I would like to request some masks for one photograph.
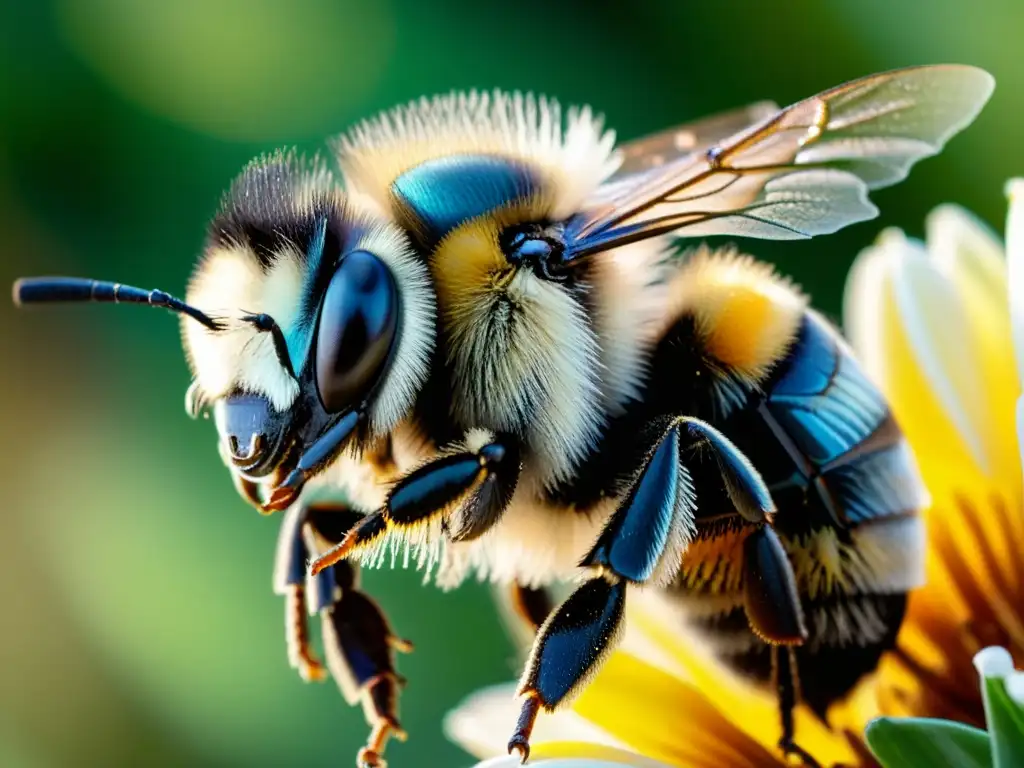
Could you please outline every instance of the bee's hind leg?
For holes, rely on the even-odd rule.
[[[794,712],[798,696],[798,673],[794,649],[785,646],[775,645],[771,647],[773,676],[776,688],[780,710],[782,729],[782,735],[778,744],[779,749],[787,756],[794,755],[798,757],[806,768],[821,768],[820,763],[795,743]]]
[[[683,458],[697,448],[715,453],[721,473],[738,510],[752,522],[764,523],[772,509],[771,497],[763,482],[726,437],[706,423],[685,417],[670,417],[653,422],[645,433],[645,450],[639,467],[593,549],[580,564],[594,573],[546,620],[537,637],[518,690],[525,699],[517,727],[508,745],[509,752],[518,751],[524,763],[529,754],[529,741],[534,722],[541,710],[551,711],[572,698],[592,671],[596,670],[616,643],[622,623],[627,584],[665,584],[675,576],[683,551],[693,531],[696,503],[692,480]]]
[[[298,506],[286,515],[279,538],[275,575],[275,591],[288,597],[286,625],[290,662],[306,680],[323,680],[329,670],[349,704],[362,703],[371,732],[366,745],[359,753],[356,764],[361,768],[379,768],[385,765],[382,755],[388,737],[406,738],[397,715],[398,692],[404,681],[395,671],[394,651],[411,651],[411,645],[393,634],[386,618],[377,603],[359,589],[357,566],[349,562],[340,563],[307,578],[307,560],[340,540],[361,516],[344,508],[321,506]],[[307,605],[310,614],[320,614],[326,667],[315,658],[309,646],[305,611]]]

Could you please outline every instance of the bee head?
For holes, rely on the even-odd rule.
[[[209,229],[206,245],[188,290],[187,301],[237,317],[226,330],[212,334],[193,323],[183,323],[185,344],[196,381],[188,402],[193,413],[205,404],[212,407],[224,455],[234,471],[252,482],[271,476],[272,485],[293,470],[314,444],[341,423],[356,440],[388,434],[409,408],[425,377],[433,338],[433,296],[427,273],[398,228],[369,219],[353,210],[323,165],[285,152],[250,163],[231,187]]]
[[[388,434],[408,411],[426,376],[434,332],[434,300],[427,271],[399,229],[354,211],[324,165],[285,151],[251,162],[230,187],[208,229],[203,254],[196,267],[184,301],[162,294],[113,284],[67,279],[23,281],[16,286],[16,299],[25,302],[56,300],[146,301],[173,309],[182,315],[182,339],[194,378],[185,403],[191,416],[210,409],[218,431],[221,454],[247,499],[260,505],[258,486],[268,486],[271,492],[299,466],[309,475],[326,467],[343,447]]]

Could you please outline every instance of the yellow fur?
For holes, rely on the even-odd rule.
[[[681,582],[691,589],[705,589],[712,594],[726,594],[738,592],[741,585],[743,557],[743,544],[748,531],[726,531],[716,536],[696,540],[691,543],[683,556],[680,578]]]
[[[669,285],[670,317],[673,322],[682,315],[692,314],[707,352],[725,367],[753,384],[760,382],[791,345],[798,331],[807,300],[795,287],[775,273],[771,266],[731,250],[717,252],[701,246],[674,276]]]
[[[508,263],[499,246],[499,233],[510,224],[541,219],[545,198],[538,198],[500,209],[465,223],[447,235],[430,258],[438,299],[439,319],[446,334],[445,347],[454,372],[450,400],[451,415],[460,426],[524,432],[536,458],[536,479],[543,484],[570,478],[574,465],[596,441],[601,419],[600,346],[581,303],[563,287]]]
[[[852,594],[869,592],[894,593],[918,586],[923,578],[923,568],[916,544],[922,529],[919,518],[895,517],[878,520],[853,530],[851,543],[841,543],[834,528],[822,528],[797,539],[782,538],[792,566],[800,594],[813,599],[835,594]],[[687,587],[716,595],[735,593],[740,589],[743,569],[743,543],[749,531],[726,531],[718,536],[693,541],[684,555],[680,578]]]
[[[443,318],[448,326],[479,319],[480,303],[487,295],[502,288],[512,276],[514,268],[508,262],[499,246],[499,233],[506,227],[518,223],[543,220],[550,209],[547,200],[538,198],[509,206],[468,222],[449,233],[439,245],[429,261],[433,275]]]

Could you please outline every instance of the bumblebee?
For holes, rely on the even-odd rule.
[[[185,400],[190,415],[212,410],[222,455],[243,498],[264,513],[284,511],[273,584],[285,600],[289,662],[306,681],[333,676],[351,703],[362,702],[372,731],[358,763],[379,766],[387,738],[401,736],[394,651],[410,650],[358,582],[358,567],[413,560],[442,588],[474,575],[510,588],[536,636],[521,682],[522,712],[508,746],[526,761],[535,718],[573,699],[621,634],[628,596],[638,587],[653,588],[729,667],[778,691],[782,749],[814,762],[796,743],[792,713],[799,697],[821,717],[892,647],[909,591],[922,581],[922,528],[917,512],[927,501],[915,462],[884,400],[837,333],[790,283],[746,254],[701,247],[677,258],[674,238],[719,235],[788,240],[826,234],[877,215],[866,193],[894,183],[973,120],[994,88],[990,75],[972,67],[945,65],[898,70],[847,83],[784,109],[762,103],[616,147],[613,135],[587,107],[562,114],[556,101],[515,94],[452,94],[398,108],[351,129],[333,144],[340,179],[322,162],[283,151],[250,163],[226,194],[183,302],[163,292],[74,278],[34,278],[15,284],[16,302],[83,301],[149,303],[181,314],[184,345],[195,378]],[[307,614],[321,617],[325,663],[310,646]],[[544,589],[568,581],[576,588],[553,610]]]

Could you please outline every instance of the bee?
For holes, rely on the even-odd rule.
[[[922,581],[921,509],[927,498],[913,457],[885,401],[837,333],[798,290],[769,267],[735,250],[702,247],[674,256],[678,239],[718,235],[787,240],[823,235],[877,215],[867,191],[894,184],[974,119],[994,88],[990,75],[971,66],[943,65],[904,69],[849,82],[783,109],[764,102],[619,146],[590,108],[561,111],[555,100],[495,92],[446,95],[401,107],[356,126],[332,144],[340,178],[324,162],[285,151],[256,160],[229,186],[184,299],[114,283],[70,278],[32,278],[15,284],[15,302],[84,301],[144,303],[178,312],[194,381],[185,399],[190,415],[212,411],[224,460],[243,499],[265,513],[284,512],[275,564],[274,589],[284,597],[289,661],[305,681],[333,676],[350,703],[362,702],[371,731],[358,763],[379,767],[388,737],[401,736],[395,651],[410,650],[358,582],[358,567],[413,559],[443,588],[475,575],[509,588],[535,635],[519,688],[523,709],[508,746],[525,760],[537,715],[571,701],[617,643],[629,595],[642,586],[680,610],[680,630],[696,630],[728,667],[778,691],[782,752],[814,761],[795,741],[793,711],[799,698],[821,717],[892,648],[910,590]],[[324,662],[312,648],[307,617],[321,617]],[[553,609],[545,589],[567,582],[575,591]]]

